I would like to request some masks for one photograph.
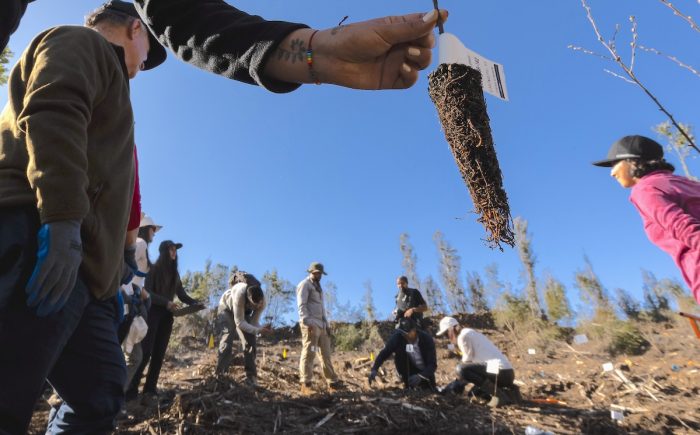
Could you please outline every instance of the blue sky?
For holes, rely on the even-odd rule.
[[[438,277],[438,263],[432,236],[439,229],[462,256],[464,271],[480,271],[493,262],[499,265],[502,279],[522,286],[517,250],[492,251],[481,242],[485,231],[475,220],[469,195],[458,173],[427,92],[427,71],[413,88],[403,91],[356,91],[326,85],[305,87],[282,96],[203,72],[171,57],[161,68],[140,74],[132,83],[144,210],[165,226],[155,243],[168,238],[184,243],[180,259],[181,271],[203,268],[206,259],[243,268],[259,275],[272,268],[294,283],[303,278],[309,261],[323,261],[343,300],[359,301],[364,291],[361,283],[371,279],[379,311],[387,315],[392,309],[395,277],[401,273],[399,234],[409,232],[418,257],[419,275]],[[627,200],[628,194],[611,179],[607,170],[589,165],[606,154],[609,144],[624,134],[648,134],[664,118],[640,90],[602,71],[615,65],[567,49],[571,43],[600,51],[579,0],[563,0],[470,2],[443,0],[440,6],[451,10],[446,30],[457,35],[469,48],[505,65],[511,101],[506,103],[487,96],[489,115],[513,215],[528,219],[534,239],[538,275],[553,274],[573,291],[573,276],[587,254],[608,290],[620,287],[641,296],[641,267],[661,277],[681,278],[671,259],[646,240],[638,214]],[[624,54],[629,40],[628,15],[637,16],[641,43],[673,54],[697,66],[700,36],[657,1],[590,1],[603,33],[610,37],[616,23],[623,25],[618,40]],[[431,1],[372,1],[336,2],[264,0],[231,2],[239,8],[266,18],[303,22],[317,28],[331,27],[347,14],[350,21],[429,10]],[[638,53],[636,71],[679,120],[695,124],[699,78],[652,54]],[[40,0],[32,4],[9,46],[19,54],[35,34],[55,24],[80,24],[85,13],[101,3],[93,0],[54,1]],[[691,15],[698,15],[698,2],[683,0],[673,3]],[[698,172],[697,162],[690,161],[691,170]],[[0,103],[7,101],[3,90]]]

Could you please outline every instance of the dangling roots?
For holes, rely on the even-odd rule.
[[[486,240],[489,247],[502,249],[501,242],[514,247],[514,235],[507,195],[503,187],[502,176],[493,142],[485,101],[481,84],[481,73],[477,70],[461,64],[441,64],[429,77],[429,94],[437,109],[442,126],[461,175],[470,192],[476,211],[479,215],[478,221],[483,224],[488,234]]]

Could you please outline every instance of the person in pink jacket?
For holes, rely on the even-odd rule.
[[[643,136],[634,135],[623,137],[612,145],[605,160],[594,162],[596,166],[611,167],[611,175],[623,188],[631,188],[630,200],[640,213],[646,233],[651,242],[670,255],[681,271],[683,277],[690,288],[696,300],[700,304],[700,182],[673,174],[674,167],[664,159],[662,146],[655,141]]]

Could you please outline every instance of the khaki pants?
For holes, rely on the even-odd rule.
[[[333,368],[331,360],[331,344],[329,336],[326,329],[317,327],[308,327],[301,324],[302,340],[302,351],[300,361],[300,383],[305,384],[310,383],[313,372],[313,367],[316,353],[320,352],[323,375],[327,382],[336,382],[338,378]]]

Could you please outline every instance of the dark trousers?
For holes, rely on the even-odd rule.
[[[115,417],[123,404],[123,385],[126,375],[125,365],[116,334],[116,314],[114,298],[104,301],[96,301],[79,278],[63,310],[46,317],[38,317],[26,305],[25,286],[34,267],[37,250],[36,234],[40,225],[35,207],[20,208],[0,208],[0,350],[0,433],[18,434],[25,433],[31,419],[35,403],[41,394],[47,379],[63,401],[63,405],[51,414],[47,433],[108,433],[113,430]]]
[[[173,314],[164,307],[153,305],[149,311],[148,318],[148,331],[146,336],[141,343],[142,347],[143,357],[141,364],[135,374],[128,391],[126,395],[133,395],[138,391],[138,387],[147,364],[149,366],[145,384],[143,388],[143,393],[156,393],[158,379],[169,341],[171,335],[173,323]]]
[[[256,362],[256,336],[246,332],[236,327],[233,313],[228,310],[221,310],[217,317],[217,328],[221,335],[219,340],[218,359],[216,372],[222,374],[227,372],[233,358],[233,342],[236,334],[241,342],[244,354],[244,362],[246,377],[249,379],[257,377]],[[246,321],[250,322],[251,317],[246,317]]]
[[[456,370],[458,376],[461,381],[474,384],[477,388],[481,388],[485,383],[492,383],[498,387],[509,387],[513,385],[514,379],[514,371],[511,369],[501,369],[497,375],[486,372],[486,364],[474,363],[461,363],[457,365]],[[493,391],[484,391],[484,393],[493,394]]]

